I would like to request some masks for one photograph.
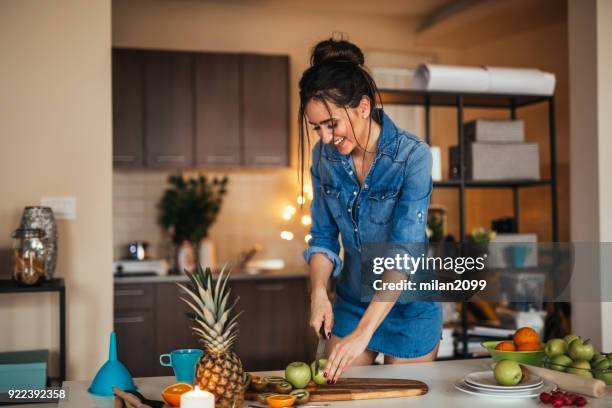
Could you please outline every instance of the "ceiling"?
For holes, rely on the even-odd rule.
[[[241,4],[253,6],[259,6],[298,9],[324,13],[335,12],[348,12],[362,14],[420,18],[426,17],[437,10],[453,2],[453,0],[344,0],[309,0],[305,1],[301,0],[226,0],[225,3],[229,2],[237,4]]]

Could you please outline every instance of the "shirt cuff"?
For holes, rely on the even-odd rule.
[[[318,253],[322,253],[331,261],[333,265],[332,278],[336,278],[340,273],[342,266],[342,261],[338,255],[332,251],[324,247],[316,246],[311,246],[306,249],[303,253],[304,259],[308,265],[313,254]]]

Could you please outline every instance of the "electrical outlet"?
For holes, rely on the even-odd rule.
[[[76,219],[77,208],[76,207],[76,197],[68,196],[66,197],[41,197],[41,206],[46,206],[51,207],[53,212],[56,219],[67,219],[72,220]]]

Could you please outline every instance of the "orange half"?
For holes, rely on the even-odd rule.
[[[281,408],[290,407],[294,404],[296,400],[296,396],[288,395],[272,395],[266,399],[267,404],[272,408]]]
[[[170,405],[174,407],[179,407],[181,395],[189,391],[193,390],[193,386],[187,383],[177,383],[169,386],[164,389],[161,394],[165,402]]]

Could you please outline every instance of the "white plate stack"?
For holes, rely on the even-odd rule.
[[[455,383],[455,388],[463,392],[473,395],[497,398],[502,398],[506,399],[511,398],[534,398],[538,396],[544,385],[543,380],[539,377],[534,375],[530,375],[528,381],[512,386],[503,386],[498,384],[492,371],[483,371],[469,374],[465,377]]]

